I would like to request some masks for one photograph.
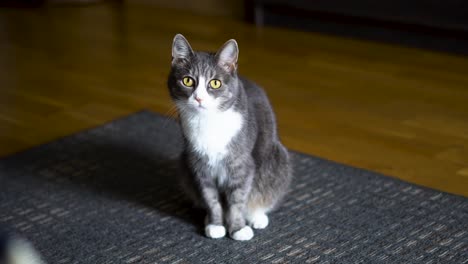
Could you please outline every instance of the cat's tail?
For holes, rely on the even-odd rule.
[[[11,264],[45,264],[45,263],[39,254],[35,249],[31,243],[23,238],[13,235],[6,233],[2,233],[0,236],[0,263]]]

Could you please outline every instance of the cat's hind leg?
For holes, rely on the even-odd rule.
[[[267,210],[266,210],[262,208],[256,208],[258,209],[249,210],[246,215],[246,218],[247,222],[252,228],[257,229],[263,229],[267,227],[269,223],[269,219],[267,215]]]
[[[254,229],[262,229],[267,227],[269,223],[268,213],[274,210],[287,192],[287,189],[291,180],[291,171],[289,163],[289,156],[285,147],[279,143],[268,151],[263,151],[268,154],[257,161],[258,165],[257,172],[252,189],[250,193],[247,205],[246,216],[247,223]]]
[[[251,193],[249,198],[250,198],[247,204],[245,217],[247,222],[252,228],[257,229],[263,229],[267,227],[269,223],[269,218],[267,214],[270,212],[274,205],[274,201],[266,199],[264,195],[257,191],[258,192]]]

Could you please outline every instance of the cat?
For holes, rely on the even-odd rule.
[[[203,206],[207,213],[205,221],[205,235],[210,238],[220,238],[226,236],[226,227],[231,238],[237,240],[250,240],[254,235],[253,229],[263,229],[270,223],[267,214],[274,209],[286,194],[292,177],[292,171],[288,152],[279,139],[274,112],[264,90],[252,82],[237,74],[237,63],[239,54],[238,43],[232,39],[228,41],[215,53],[194,51],[184,36],[178,34],[173,38],[171,70],[168,79],[168,86],[170,95],[177,108],[185,147],[182,157],[183,163],[187,171],[181,182],[183,186],[193,201]]]

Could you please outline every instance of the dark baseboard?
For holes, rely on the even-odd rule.
[[[251,5],[248,9],[252,10],[247,17],[248,21],[260,25],[283,27],[306,31],[317,32],[339,36],[389,43],[411,47],[459,54],[468,55],[468,32],[463,30],[451,28],[443,28],[425,25],[405,23],[361,17],[356,17],[324,12],[310,11],[306,11],[285,6],[271,6],[265,5],[260,7]]]

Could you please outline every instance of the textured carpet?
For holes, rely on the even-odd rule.
[[[7,226],[31,240],[49,263],[333,263],[468,263],[468,199],[413,185],[381,175],[293,152],[295,177],[290,194],[280,208],[270,216],[271,224],[266,230],[256,231],[254,239],[248,242],[240,242],[229,239],[213,240],[204,237],[202,231],[203,213],[191,208],[175,185],[177,170],[174,161],[181,149],[180,133],[174,121],[149,112],[141,112],[97,128],[76,134],[10,157],[0,161],[0,226]]]

